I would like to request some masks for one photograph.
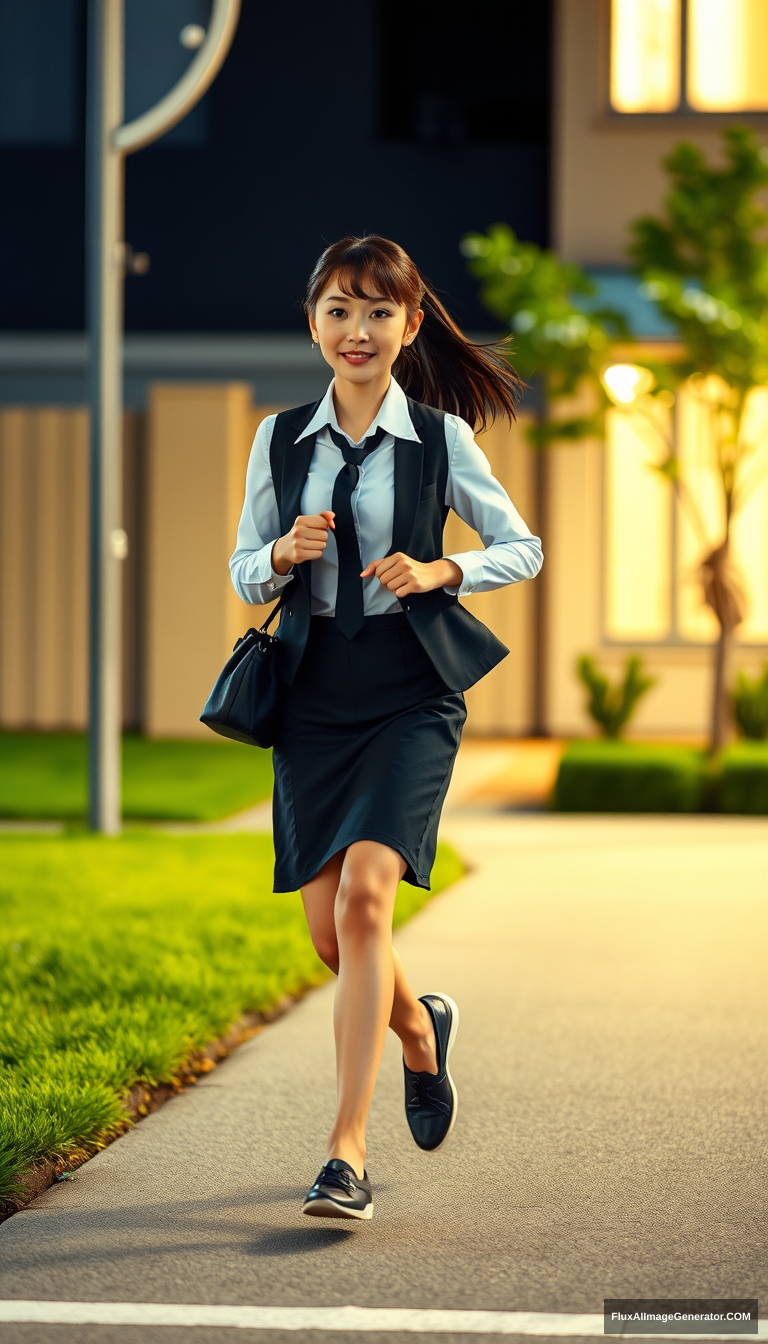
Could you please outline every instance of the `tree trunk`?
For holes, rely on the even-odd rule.
[[[705,557],[700,570],[705,602],[713,612],[719,624],[719,634],[715,651],[713,692],[709,751],[713,755],[725,745],[730,714],[726,686],[729,650],[733,633],[744,617],[745,603],[743,592],[729,561],[729,533],[730,513],[727,514],[725,539]]]
[[[709,752],[713,755],[720,751],[725,744],[729,717],[729,709],[726,688],[726,678],[728,655],[731,639],[731,632],[721,623],[715,651],[714,674]]]

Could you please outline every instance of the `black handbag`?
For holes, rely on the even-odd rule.
[[[278,729],[284,687],[277,674],[277,651],[275,639],[267,629],[283,604],[282,597],[259,629],[251,628],[237,641],[232,654],[218,678],[200,717],[204,724],[220,735],[240,742],[265,748],[273,746]]]

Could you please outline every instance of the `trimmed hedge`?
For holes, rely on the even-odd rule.
[[[735,814],[768,815],[768,742],[744,741],[727,748],[722,755],[719,794],[719,810],[725,813]]]
[[[701,810],[707,800],[709,773],[705,753],[679,746],[630,743],[603,739],[573,742],[567,746],[561,759],[551,804],[555,810],[569,812],[677,813],[691,813]]]

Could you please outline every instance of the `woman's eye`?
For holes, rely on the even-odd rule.
[[[388,318],[392,316],[392,315],[388,310],[381,309],[373,311],[372,316],[378,318]]]
[[[340,317],[342,318],[346,316],[345,310],[341,308],[335,308],[329,311],[329,315],[332,317]]]

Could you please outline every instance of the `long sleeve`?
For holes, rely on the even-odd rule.
[[[475,441],[471,427],[457,416],[446,415],[445,419],[449,466],[445,503],[479,534],[485,548],[446,556],[460,567],[464,576],[461,586],[446,589],[460,596],[487,591],[535,576],[542,567],[543,557],[540,539],[532,535],[501,484],[493,475],[487,458]]]
[[[272,601],[293,578],[292,571],[285,576],[278,575],[273,571],[271,561],[272,546],[280,534],[278,507],[270,468],[269,451],[276,415],[264,418],[258,427],[250,454],[246,477],[245,498],[237,533],[236,548],[230,560],[230,571],[234,588],[243,601],[253,604],[263,604]]]

